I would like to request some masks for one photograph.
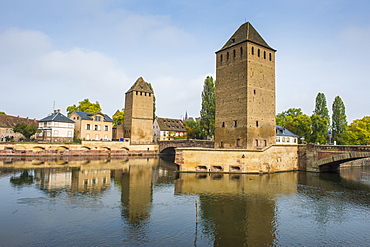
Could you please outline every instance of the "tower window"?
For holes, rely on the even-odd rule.
[[[220,57],[220,61],[222,64],[223,59],[223,55],[221,53]]]
[[[259,144],[258,139],[255,139],[255,145],[258,147]]]
[[[240,47],[240,57],[244,56],[243,55],[243,47]]]
[[[234,119],[234,127],[237,127],[237,123],[238,124],[236,119],[235,121]]]
[[[227,52],[226,57],[227,60],[229,60],[229,52]]]
[[[236,140],[236,147],[240,147],[241,146],[240,142],[240,138],[239,138],[237,139]]]
[[[260,56],[260,50],[259,48],[257,53],[259,54],[257,54],[259,58]]]
[[[236,56],[236,52],[234,48],[233,53],[233,58],[237,57]]]
[[[235,43],[235,38],[232,38],[231,41],[231,43]]]
[[[269,60],[272,61],[272,55],[273,54],[269,53]]]
[[[266,59],[266,51],[264,51],[264,59]]]
[[[253,90],[254,95],[256,95],[256,90]]]
[[[225,122],[222,122],[222,128],[226,127],[225,126]]]
[[[252,47],[251,50],[252,55],[254,55],[254,47]]]
[[[259,123],[260,122],[256,121],[256,127],[259,127]]]
[[[138,95],[138,91],[136,91],[136,95]]]

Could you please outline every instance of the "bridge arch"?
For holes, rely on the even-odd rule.
[[[365,152],[366,153],[360,152],[355,152],[351,153],[348,153],[337,155],[323,159],[319,160],[317,163],[320,172],[331,171],[337,171],[339,168],[341,164],[351,161],[370,157],[370,151],[369,153]]]

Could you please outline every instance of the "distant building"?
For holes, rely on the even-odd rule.
[[[147,144],[153,142],[153,108],[154,96],[153,92],[141,76],[126,93],[125,96],[125,105],[124,128],[124,139],[129,138],[132,144]]]
[[[259,149],[275,143],[275,128],[276,124],[275,107],[275,50],[271,48],[248,21],[238,28],[236,32],[232,35],[221,49],[216,52],[216,102],[215,125],[215,148],[249,149],[250,150]]]
[[[154,122],[153,125],[153,137],[154,141],[163,140],[172,140],[183,139],[187,139],[187,131],[182,121],[179,119],[159,118],[157,117]]]
[[[283,127],[279,126],[276,126],[276,144],[287,144],[294,145],[298,144],[298,136],[287,129]]]
[[[0,114],[0,141],[4,142],[12,140],[17,141],[25,137],[22,134],[18,133],[14,133],[13,128],[18,124],[25,123],[23,124],[38,126],[37,121],[36,119],[22,118],[18,116],[18,117],[2,114]]]
[[[91,113],[75,111],[69,115],[69,118],[75,122],[75,134],[77,138],[84,140],[97,140],[112,141],[112,132],[113,120],[107,115],[99,112],[97,113]]]
[[[50,142],[72,142],[74,137],[74,128],[75,122],[62,114],[60,110],[56,110],[51,114],[44,118],[38,121],[40,126],[38,128],[39,132],[37,135],[37,140],[41,141]]]

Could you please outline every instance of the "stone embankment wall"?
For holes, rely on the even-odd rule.
[[[80,144],[47,143],[0,143],[0,156],[55,156],[59,155],[72,156],[86,156],[109,155],[113,156],[116,155],[130,156],[137,155],[154,155],[158,154],[158,145],[154,144],[150,145],[131,145],[127,142],[112,142],[90,141],[84,141]]]
[[[266,173],[299,170],[298,145],[274,145],[262,150],[227,149],[176,148],[176,153],[175,162],[179,167],[179,172],[213,172],[248,173]]]

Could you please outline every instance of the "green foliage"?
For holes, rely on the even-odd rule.
[[[361,119],[357,119],[352,122],[348,127],[347,131],[345,133],[345,137],[347,141],[346,145],[347,144],[354,145],[370,145],[370,116],[366,116]]]
[[[301,137],[304,137],[306,141],[308,141],[311,134],[311,128],[312,122],[310,117],[305,114],[301,114],[294,117],[292,122],[289,123],[285,126],[284,127],[291,131],[295,134]]]
[[[313,113],[315,115],[317,115],[321,117],[322,118],[326,119],[327,126],[326,127],[326,133],[328,129],[330,124],[329,110],[328,112],[326,97],[324,93],[318,93],[315,102],[315,109]]]
[[[201,118],[200,123],[200,127],[202,134],[203,139],[208,137],[206,136],[210,136],[214,135],[215,125],[215,82],[214,82],[212,77],[208,76],[207,76],[204,82],[204,84],[202,94],[202,107],[200,113]]]
[[[293,122],[294,118],[299,116],[303,114],[301,109],[299,108],[290,108],[288,110],[278,114],[276,117],[276,124],[283,127],[287,128],[287,124]]]
[[[102,109],[98,101],[94,102],[96,103],[92,103],[88,100],[90,99],[85,99],[82,101],[80,101],[78,106],[74,105],[70,106],[68,106],[66,110],[68,115],[69,115],[75,111],[79,111],[83,112],[94,113],[102,112]]]
[[[152,87],[151,83],[146,82],[149,88],[152,90],[153,94],[153,121],[156,117],[156,100],[153,87]]]
[[[114,124],[113,125],[115,128],[118,125],[120,125],[124,123],[124,117],[125,111],[124,113],[125,109],[123,108],[122,107],[122,111],[117,111],[117,112],[113,117]]]
[[[202,134],[200,129],[200,125],[199,121],[188,120],[183,122],[187,131],[187,138],[190,139],[200,139],[202,138]]]
[[[6,115],[6,113],[4,112],[0,112],[0,115]]]
[[[26,140],[30,140],[30,137],[36,133],[38,128],[37,126],[33,125],[29,125],[22,123],[14,126],[13,131],[16,133],[20,133],[24,136]]]
[[[319,115],[313,114],[311,117],[311,121],[312,133],[307,140],[308,142],[312,143],[316,143],[325,144],[326,142],[327,134],[328,130],[327,128],[328,124],[328,120]]]
[[[342,100],[339,96],[336,96],[332,105],[332,130],[333,140],[337,142],[337,144],[341,144],[341,145],[346,143],[345,136],[345,131],[346,133],[348,123],[347,122],[345,110],[345,106]]]

